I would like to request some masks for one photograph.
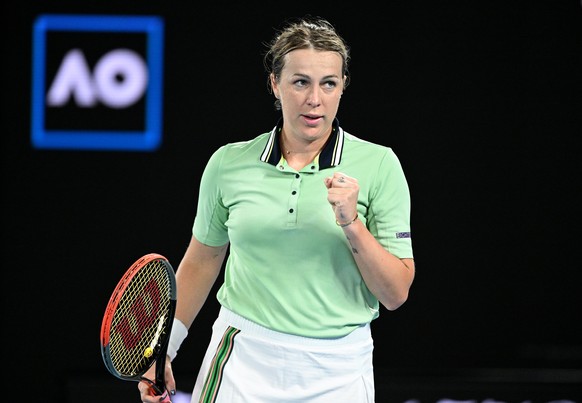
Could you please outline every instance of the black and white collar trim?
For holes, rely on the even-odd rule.
[[[344,141],[344,132],[339,125],[339,121],[336,117],[332,124],[332,132],[328,141],[324,147],[319,157],[319,168],[322,169],[338,166],[340,164],[343,151]],[[279,135],[282,129],[283,123],[282,117],[271,132],[266,145],[260,157],[261,161],[266,162],[274,166],[278,164],[281,158],[280,137]]]

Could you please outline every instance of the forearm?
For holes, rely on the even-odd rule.
[[[360,220],[358,220],[343,228],[345,234],[350,244],[355,261],[368,288],[388,310],[395,310],[404,303],[408,297],[409,290],[414,278],[414,261],[410,259],[400,259],[383,248]]]
[[[218,273],[206,271],[199,267],[190,267],[181,265],[177,273],[177,289],[178,297],[176,309],[176,318],[180,320],[188,329],[204,304],[217,277]]]
[[[176,273],[177,289],[177,297],[176,318],[189,328],[204,304],[220,272],[227,248],[227,245],[216,248],[211,248],[198,243],[195,239],[193,239],[180,264]]]

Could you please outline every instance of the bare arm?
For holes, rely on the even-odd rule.
[[[205,302],[219,274],[228,248],[228,244],[218,247],[213,247],[202,244],[193,236],[176,272],[177,290],[178,300],[177,298],[176,316],[185,326],[189,328]]]
[[[360,220],[357,220],[352,224],[343,228],[345,234],[352,248],[352,253],[364,280],[369,289],[387,309],[392,310],[396,309],[408,299],[408,293],[414,278],[415,268],[413,259],[400,259],[390,253],[383,248]]]
[[[178,297],[176,311],[176,318],[189,328],[205,302],[219,274],[228,248],[228,244],[218,247],[211,247],[201,243],[193,236],[176,272],[177,290]],[[138,385],[141,401],[149,403],[160,402],[160,397],[156,396],[148,383],[141,381]],[[165,374],[166,386],[169,391],[176,391],[176,384],[173,374],[170,356],[166,360]],[[155,379],[155,364],[147,372],[144,376],[149,379]]]
[[[354,258],[362,276],[368,288],[388,310],[395,310],[407,300],[409,291],[414,278],[415,268],[414,259],[401,259],[388,252],[375,238],[360,220],[356,220],[342,228],[351,246]],[[340,224],[346,224],[351,222],[357,214],[357,202],[359,187],[357,180],[340,173],[335,173],[333,178],[327,178],[325,184],[328,189],[328,200],[332,207]]]

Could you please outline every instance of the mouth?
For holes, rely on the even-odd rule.
[[[319,115],[314,115],[308,114],[306,115],[302,115],[303,118],[305,122],[312,125],[318,123],[322,118],[323,120],[323,116]]]

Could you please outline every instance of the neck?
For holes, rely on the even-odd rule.
[[[283,135],[281,135],[280,142],[281,151],[285,159],[290,166],[299,171],[304,167],[311,163],[320,152],[324,144],[320,146],[316,144],[312,143],[305,145],[296,144],[292,149],[288,144]]]
[[[284,156],[296,155],[309,156],[315,157],[323,148],[328,140],[329,136],[324,138],[313,141],[304,141],[306,142],[298,141],[290,141],[287,137],[284,132],[281,132],[279,140],[281,151]]]

